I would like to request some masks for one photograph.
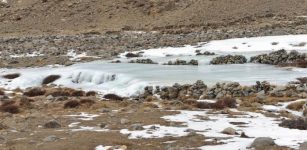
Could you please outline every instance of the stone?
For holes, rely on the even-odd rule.
[[[132,124],[130,127],[130,129],[134,131],[139,130],[144,130],[143,126],[141,125],[143,124]]]
[[[99,126],[100,128],[104,128],[108,125],[105,123],[100,123]]]
[[[44,124],[44,128],[61,128],[61,124],[55,120],[52,120],[48,121],[48,122]]]
[[[0,144],[1,144],[5,143],[6,139],[6,138],[0,135]]]
[[[128,119],[122,118],[120,121],[121,124],[127,124],[131,122],[128,120]]]
[[[262,100],[266,99],[266,96],[264,91],[261,91],[257,93],[256,97],[258,100]]]
[[[46,100],[50,100],[50,101],[54,100],[54,97],[52,95],[48,95],[46,98]]]
[[[236,135],[237,134],[236,130],[230,127],[226,128],[221,132],[224,134],[232,135]]]
[[[251,145],[252,148],[255,148],[255,150],[264,150],[269,148],[270,147],[275,145],[275,143],[273,139],[269,137],[259,137],[255,139]]]
[[[59,139],[58,137],[54,135],[51,135],[43,139],[44,142],[53,142]]]

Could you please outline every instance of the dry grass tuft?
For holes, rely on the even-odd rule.
[[[116,100],[120,101],[124,100],[124,98],[115,94],[106,94],[106,96],[105,94],[103,98],[111,100]]]
[[[298,111],[303,109],[304,104],[305,106],[306,101],[297,101],[299,102],[294,102],[289,104],[287,107],[289,109]]]
[[[33,88],[25,92],[24,93],[23,95],[30,97],[41,96],[45,94],[46,92],[44,89],[40,88]]]
[[[80,106],[80,102],[76,100],[71,100],[67,102],[64,104],[64,107],[65,109],[70,108],[75,108],[79,106]]]
[[[76,90],[78,91],[72,91],[71,96],[78,97],[84,96],[85,94],[85,92],[80,90]]]

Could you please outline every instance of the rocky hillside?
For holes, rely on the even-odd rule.
[[[307,6],[305,0],[234,0],[141,0],[6,0],[0,2],[0,35],[21,35],[30,34],[34,35],[49,34],[71,34],[87,32],[98,32],[128,30],[163,30],[168,29],[184,31],[199,30],[220,26],[239,24],[247,24],[252,22],[261,24],[260,19],[269,19],[264,22],[277,21],[289,21],[289,18],[305,15]]]

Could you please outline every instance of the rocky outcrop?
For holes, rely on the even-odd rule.
[[[157,63],[150,59],[135,59],[137,60],[132,60],[128,62],[130,63],[134,63],[147,64],[157,64]]]
[[[181,85],[177,83],[172,86],[168,86],[164,87],[156,86],[157,87],[149,86],[145,87],[144,92],[141,96],[141,97],[146,98],[147,96],[151,96],[155,94],[159,95],[161,99],[177,99],[181,100],[188,99],[212,99],[226,97],[239,97],[248,96],[262,92],[268,95],[274,88],[274,86],[269,83],[265,81],[261,82],[257,81],[256,85],[250,86],[242,86],[237,82],[222,83],[218,83],[210,88],[206,87],[208,86],[204,84],[204,82],[200,80],[193,84],[187,84]]]
[[[210,61],[210,64],[216,65],[219,64],[243,64],[247,62],[247,60],[245,56],[241,55],[227,55],[225,56],[221,56],[214,58]]]
[[[198,80],[196,83],[192,84],[187,84],[181,85],[177,83],[172,86],[168,86],[164,87],[156,86],[157,87],[149,86],[145,87],[144,93],[141,96],[141,98],[145,98],[154,94],[160,95],[159,96],[163,99],[185,99],[190,97],[191,98],[198,99],[207,89],[207,85],[205,85],[203,81]]]
[[[215,53],[213,52],[206,51],[202,53],[202,52],[199,51],[201,50],[197,50],[196,53],[197,56],[201,55],[208,56],[215,55]]]
[[[300,60],[304,60],[306,57],[306,55],[298,52],[296,51],[292,51],[288,53],[286,50],[280,50],[278,51],[272,52],[268,54],[264,54],[252,57],[251,56],[250,62],[257,63],[266,64],[277,65],[281,65],[286,63],[295,62]]]
[[[178,59],[174,61],[170,61],[167,63],[162,64],[165,65],[198,65],[198,60],[193,60],[195,59],[189,60],[191,61],[181,60]]]

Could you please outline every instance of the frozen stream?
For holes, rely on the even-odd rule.
[[[307,40],[307,35],[301,35],[297,36],[263,37],[264,39],[259,38],[241,39],[235,39],[219,41],[213,41],[206,44],[202,43],[196,46],[187,46],[179,48],[165,48],[144,50],[144,58],[150,58],[160,64],[129,64],[127,59],[123,58],[124,54],[119,59],[124,62],[118,64],[105,61],[98,61],[87,63],[77,64],[65,67],[49,67],[35,68],[13,69],[0,69],[0,75],[11,73],[20,73],[21,77],[11,80],[0,78],[0,85],[4,87],[13,89],[18,87],[23,88],[41,85],[43,79],[49,75],[61,75],[60,79],[53,83],[67,87],[80,88],[87,90],[95,90],[104,93],[115,93],[126,96],[135,94],[143,89],[147,85],[171,85],[175,83],[192,83],[198,80],[203,80],[207,85],[211,85],[217,82],[222,82],[235,81],[245,85],[249,85],[253,84],[257,81],[268,81],[274,84],[284,84],[297,78],[307,76],[307,69],[289,68],[280,68],[269,65],[254,64],[252,63],[236,65],[210,65],[208,64],[211,59],[220,55],[232,53],[241,54],[249,57],[257,54],[261,54],[280,49],[306,51],[307,47],[305,45],[298,47],[297,45]],[[187,60],[196,59],[200,62],[200,66],[167,66],[161,64],[174,59],[183,59]],[[211,56],[195,56],[195,50],[208,51],[216,52],[219,55]],[[276,45],[269,44],[275,41],[282,44]],[[261,50],[254,47],[260,46]],[[173,55],[167,58],[166,55]]]

